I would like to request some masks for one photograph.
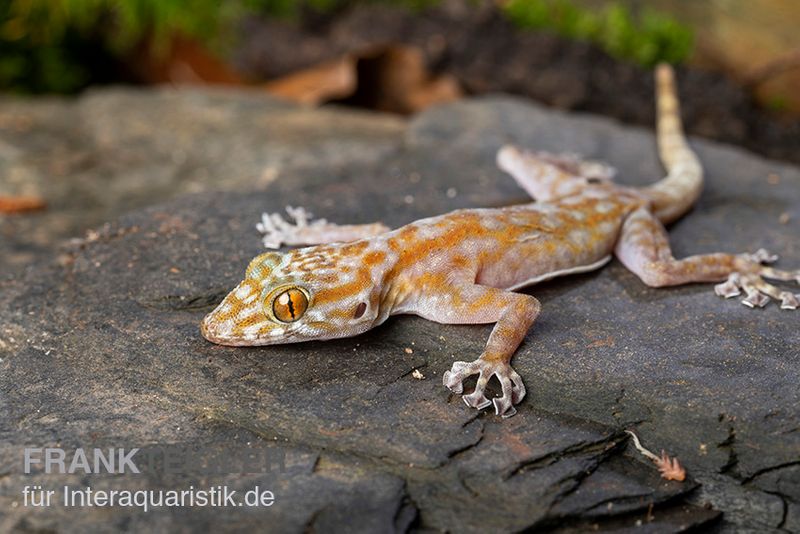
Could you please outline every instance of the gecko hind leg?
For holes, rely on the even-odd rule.
[[[256,229],[263,234],[263,245],[269,249],[277,249],[284,245],[311,245],[350,241],[373,236],[389,231],[391,229],[381,223],[376,223],[356,225],[340,225],[331,223],[324,219],[311,220],[312,215],[303,208],[286,206],[287,213],[294,223],[288,221],[279,213],[263,213],[261,222],[256,225]]]
[[[555,154],[547,152],[537,152],[536,156],[543,161],[550,163],[562,169],[567,172],[588,180],[608,181],[612,181],[617,174],[617,169],[604,161],[587,159],[579,154],[570,152]]]
[[[800,271],[784,271],[763,265],[776,261],[777,257],[762,249],[752,254],[726,254],[722,253],[698,255],[678,260],[673,257],[665,229],[652,213],[643,208],[630,215],[625,221],[615,252],[624,265],[648,285],[652,287],[672,286],[695,282],[715,282],[726,280],[715,285],[715,294],[727,298],[738,296],[743,290],[746,296],[741,302],[751,308],[764,307],[772,298],[779,301],[782,309],[794,310],[800,308],[800,296],[781,289],[765,281],[764,278],[800,282]]]
[[[602,162],[586,160],[573,153],[553,154],[545,152],[529,152],[508,144],[499,150],[496,158],[498,167],[512,176],[518,184],[523,189],[533,198],[540,201],[545,201],[579,192],[592,182],[611,181],[617,172],[614,168]]]

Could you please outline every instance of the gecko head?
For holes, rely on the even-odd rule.
[[[342,247],[320,246],[294,250],[286,253],[271,252],[260,255],[249,264],[244,278],[202,322],[201,333],[209,341],[223,345],[248,346],[279,344],[356,335],[370,328],[377,314],[377,306],[374,299],[371,304],[372,285],[370,271],[341,253]]]

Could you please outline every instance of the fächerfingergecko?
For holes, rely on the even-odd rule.
[[[499,167],[509,173],[536,202],[497,209],[464,209],[414,222],[392,231],[380,224],[340,226],[322,221],[310,222],[304,209],[288,210],[297,223],[291,224],[278,215],[265,215],[260,226],[266,246],[315,245],[283,252],[266,252],[248,265],[244,279],[201,324],[202,336],[215,343],[238,346],[267,345],[353,336],[373,328],[394,314],[415,314],[439,323],[476,324],[496,323],[481,356],[471,362],[456,361],[443,376],[444,385],[457,394],[463,394],[463,379],[478,374],[476,388],[462,397],[466,405],[479,409],[493,405],[497,414],[509,418],[526,393],[522,379],[509,363],[540,312],[540,302],[533,296],[515,290],[558,276],[598,269],[615,256],[648,286],[659,287],[698,282],[718,282],[716,293],[727,298],[745,292],[744,305],[762,307],[773,297],[786,309],[798,308],[798,296],[769,284],[761,277],[800,282],[800,271],[782,271],[763,265],[777,259],[761,249],[753,254],[704,254],[678,260],[673,257],[664,225],[684,215],[698,199],[703,185],[703,169],[683,134],[672,70],[663,64],[656,69],[657,101],[657,140],[667,176],[649,187],[635,188],[613,184],[611,167],[572,156],[526,152],[511,146],[502,147],[497,157]],[[489,401],[484,390],[492,375],[499,379],[503,394]]]

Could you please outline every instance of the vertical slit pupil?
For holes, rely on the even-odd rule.
[[[275,317],[279,320],[285,322],[293,322],[300,319],[305,313],[308,305],[308,300],[305,294],[301,290],[295,289],[288,289],[279,294],[273,305],[273,312]]]

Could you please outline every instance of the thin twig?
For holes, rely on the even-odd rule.
[[[686,474],[685,470],[680,464],[677,458],[670,458],[663,449],[660,457],[656,455],[642,446],[636,434],[629,430],[625,430],[632,437],[635,448],[643,455],[653,461],[664,479],[669,480],[681,481],[685,480]]]

